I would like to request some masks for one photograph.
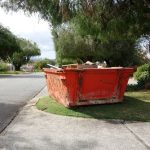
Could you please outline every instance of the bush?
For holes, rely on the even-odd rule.
[[[135,78],[138,82],[138,86],[142,88],[144,88],[146,83],[149,82],[150,82],[150,64],[145,64],[137,68],[137,70],[134,75]]]
[[[55,65],[55,61],[54,60],[44,59],[45,60],[40,60],[35,62],[34,65],[34,70],[40,71],[44,68],[47,68],[48,67],[47,64]]]
[[[23,53],[24,52],[18,52],[20,53],[15,52],[13,55],[12,60],[13,65],[15,66],[15,70],[19,71],[21,66],[26,63],[26,58]]]
[[[129,84],[131,85],[127,85],[126,90],[127,91],[134,91],[138,90],[138,85],[136,84]]]
[[[7,64],[2,61],[0,61],[0,71],[7,71],[8,67],[7,69]]]

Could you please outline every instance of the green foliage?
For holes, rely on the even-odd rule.
[[[16,69],[16,70],[20,70],[20,67],[24,64],[28,63],[31,57],[34,56],[40,55],[40,50],[37,46],[36,43],[33,43],[25,39],[19,38],[18,37],[17,42],[20,47],[21,51],[19,52],[15,52],[12,57],[11,60],[14,65]]]
[[[29,61],[31,57],[35,56],[40,55],[40,50],[35,42],[33,44],[33,42],[22,38],[18,38],[17,41],[21,49],[21,53],[23,53],[23,54],[26,58],[26,62],[28,62]]]
[[[144,83],[142,82],[138,82],[138,84],[133,84],[127,85],[126,91],[132,92],[133,91],[139,91],[143,89],[144,87]]]
[[[114,41],[110,41],[106,43],[101,43],[101,41],[97,39],[92,39],[94,38],[90,35],[86,36],[82,36],[79,32],[75,30],[73,25],[69,28],[62,28],[58,30],[57,31],[59,35],[55,41],[56,47],[57,60],[58,64],[64,64],[71,61],[73,63],[78,62],[80,59],[82,62],[91,61],[103,61],[105,60],[109,66],[130,66],[136,64],[137,64],[138,57],[136,54],[138,49],[134,49],[134,42],[126,40]],[[121,58],[124,57],[124,59]]]
[[[119,37],[127,37],[133,38],[138,37],[149,32],[150,28],[149,23],[150,23],[149,14],[150,9],[149,6],[149,0],[134,0],[130,1],[124,0],[96,0],[92,1],[82,0],[44,0],[40,1],[34,0],[27,1],[17,0],[5,0],[2,4],[3,7],[17,11],[18,9],[22,9],[30,13],[35,13],[36,12],[40,13],[41,17],[50,21],[54,27],[58,26],[71,20],[77,17],[78,24],[85,32],[89,32],[89,34],[99,34],[100,37],[102,33],[102,38],[107,37],[106,39],[110,37],[111,39],[114,35],[115,38]],[[91,31],[94,30],[95,32]]]
[[[0,72],[7,71],[8,68],[6,63],[1,60],[0,61]]]
[[[21,65],[22,65],[28,62],[32,56],[35,56],[40,55],[40,50],[37,46],[36,43],[33,43],[27,40],[20,38],[18,38],[14,35],[6,28],[0,25],[0,59],[7,60],[11,61],[15,66],[16,70],[19,70]],[[5,66],[4,63],[1,63],[1,70],[5,70]]]
[[[26,58],[23,53],[20,52],[20,53],[15,52],[12,57],[12,62],[15,67],[16,70],[20,70],[21,65],[25,64],[26,62]]]
[[[72,64],[77,64],[79,62],[75,59],[69,58],[60,58],[60,56],[57,60],[57,62],[59,66],[63,65]],[[57,55],[57,57],[58,57],[58,56]]]
[[[145,64],[137,68],[137,70],[135,74],[134,75],[135,79],[139,80],[138,81],[142,80],[145,81],[150,80],[150,64]]]
[[[138,90],[138,86],[135,84],[129,84],[131,85],[127,85],[126,90],[127,91],[134,91]]]
[[[137,70],[134,75],[135,79],[137,79],[138,83],[138,86],[142,88],[144,88],[145,83],[149,81],[150,81],[150,64],[145,64],[137,68]]]
[[[113,19],[117,19],[117,20],[121,17],[121,21],[116,21],[119,23],[111,23],[113,24],[112,28],[116,28],[118,33],[118,31],[123,31],[121,28],[126,26],[126,28],[132,32],[139,31],[138,29],[145,31],[149,28],[148,25],[149,2],[149,0],[134,0],[130,1],[124,0],[96,0],[92,1],[82,0],[41,0],[43,1],[31,0],[26,1],[18,0],[6,0],[1,4],[6,8],[15,10],[22,9],[29,12],[30,13],[34,12],[32,13],[38,12],[45,19],[52,22],[53,25],[58,25],[67,21],[68,21],[76,16],[80,13],[84,14],[84,16],[90,17],[97,21],[102,22],[102,28],[106,28],[109,21]],[[133,29],[132,27],[128,29],[128,24],[135,25]],[[125,18],[123,22],[122,18]],[[126,25],[124,23],[125,21]],[[118,26],[121,25],[123,26]]]
[[[41,16],[51,22],[55,33],[55,40],[57,52],[57,57],[58,63],[62,64],[64,60],[70,60],[77,61],[77,59],[94,61],[92,60],[106,61],[109,66],[128,66],[136,64],[139,64],[139,52],[135,48],[136,41],[142,36],[148,35],[150,30],[150,14],[149,16],[150,9],[149,4],[150,6],[149,0],[131,0],[133,1],[125,0],[96,0],[92,1],[82,0],[51,0],[44,0],[40,1],[34,0],[27,1],[15,0],[6,0],[4,3],[5,8],[15,10],[22,9],[26,11],[33,12],[39,12]],[[63,31],[64,25],[66,30],[63,32],[59,30],[62,29]]]
[[[11,33],[7,28],[4,28],[1,24],[0,27],[0,59],[6,60],[13,55],[14,52],[16,52],[20,51],[20,48],[17,42],[16,37],[16,36]]]
[[[141,51],[135,48],[136,41],[141,35],[146,34],[145,29],[149,29],[148,23],[150,23],[148,18],[143,18],[144,10],[145,6],[139,1],[130,5],[130,2],[118,1],[115,3],[109,0],[105,1],[100,1],[90,2],[86,5],[87,1],[80,1],[80,6],[74,17],[67,23],[64,30],[64,26],[59,27],[64,31],[62,31],[58,28],[55,29],[57,34],[55,44],[56,42],[57,56],[58,63],[63,63],[63,59],[76,59],[74,60],[80,59],[84,61],[88,60],[93,61],[97,60],[100,61],[106,61],[109,66],[130,66],[140,64],[142,63],[143,57],[141,59]],[[140,21],[144,19],[147,23]]]
[[[83,62],[84,61],[88,60],[93,57],[95,53],[96,52],[92,51],[92,47],[89,42],[91,40],[87,41],[79,35],[78,35],[74,32],[70,30],[62,30],[61,32],[60,30],[59,36],[56,41],[56,45],[57,59],[58,64],[74,63],[78,61],[80,58]]]
[[[39,60],[34,63],[34,70],[40,71],[44,68],[47,68],[48,67],[47,64],[55,65],[55,61],[53,60],[47,59],[43,59],[45,60]]]

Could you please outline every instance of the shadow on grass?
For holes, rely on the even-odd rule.
[[[66,108],[48,97],[47,97],[40,99],[38,103],[37,104],[37,108],[46,112],[62,115],[71,116],[88,118],[103,119],[119,119],[129,121],[150,121],[150,101],[144,101],[137,98],[134,98],[129,96],[125,96],[124,100],[125,101],[121,103],[102,105],[83,106],[74,107],[70,108]]]
[[[119,119],[123,120],[138,121],[150,121],[150,103],[145,101],[142,101],[138,99],[127,96],[126,96],[123,102],[121,103],[102,105],[84,106],[72,108],[73,111],[82,113],[93,118],[100,119]]]

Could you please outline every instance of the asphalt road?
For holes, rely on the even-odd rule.
[[[0,132],[8,125],[17,113],[21,107],[22,108],[25,105],[27,101],[34,97],[45,85],[45,80],[43,74],[35,73],[37,74],[33,74],[15,75],[0,75]]]

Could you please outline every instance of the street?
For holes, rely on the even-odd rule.
[[[26,103],[28,101],[32,98],[43,88],[45,84],[44,75],[39,73],[37,73],[35,74],[14,75],[0,75],[0,132],[7,126],[16,115],[20,108],[22,108]]]

